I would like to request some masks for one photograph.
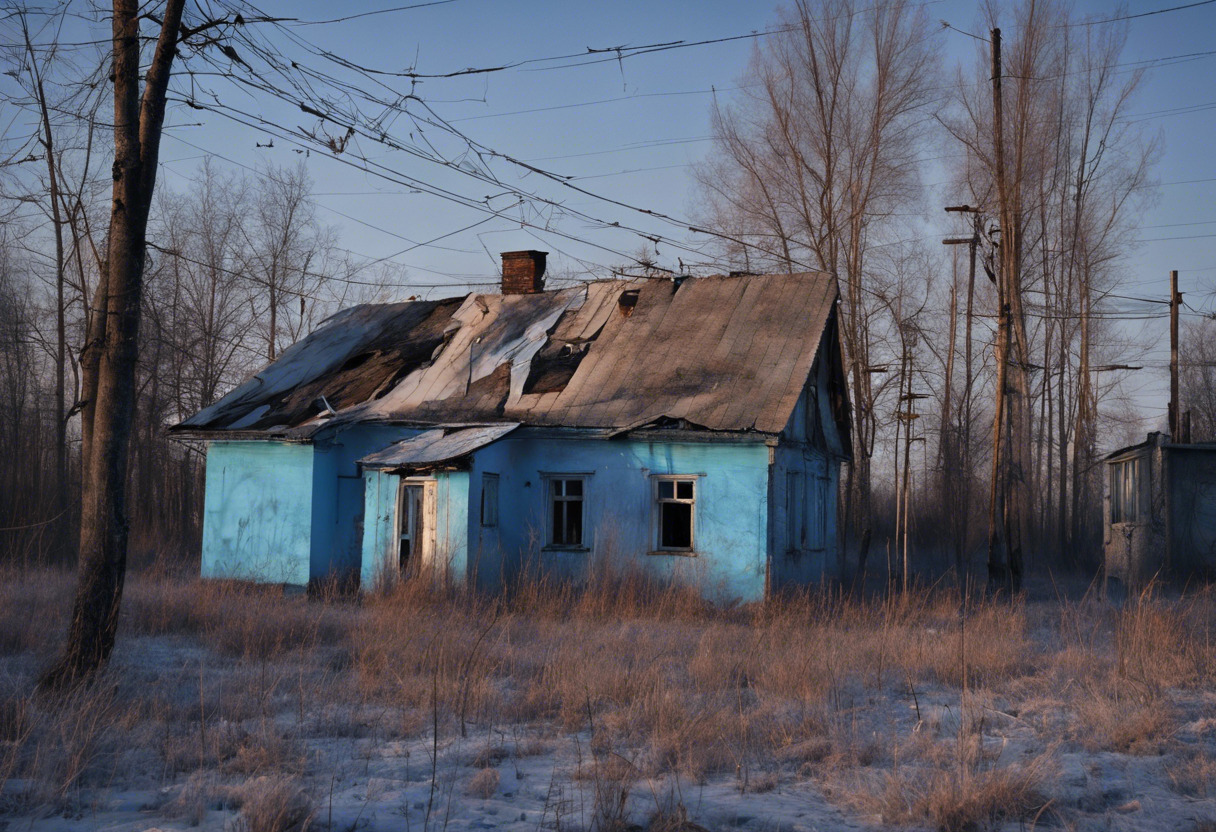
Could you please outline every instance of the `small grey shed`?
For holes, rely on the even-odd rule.
[[[1156,578],[1181,582],[1216,577],[1216,443],[1173,444],[1167,434],[1149,433],[1146,442],[1116,450],[1105,459],[1104,560],[1106,578],[1134,588]]]

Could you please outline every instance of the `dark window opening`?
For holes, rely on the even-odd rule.
[[[658,533],[657,548],[661,550],[692,550],[694,543],[695,505],[696,481],[692,478],[666,478],[656,481],[656,497],[658,513]]]
[[[1141,521],[1140,485],[1143,474],[1143,460],[1138,458],[1110,464],[1110,507],[1111,523],[1132,523]]]
[[[582,479],[555,478],[550,480],[551,518],[550,537],[549,544],[553,546],[572,547],[581,547],[583,543],[583,518],[584,484]]]

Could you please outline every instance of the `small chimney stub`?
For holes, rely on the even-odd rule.
[[[501,252],[502,271],[501,291],[503,295],[539,293],[543,291],[547,252],[533,250]]]

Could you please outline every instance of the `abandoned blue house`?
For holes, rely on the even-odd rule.
[[[203,576],[298,584],[357,575],[365,588],[419,573],[494,591],[527,571],[578,580],[597,568],[633,571],[696,586],[713,599],[751,601],[783,588],[836,576],[840,568],[835,517],[839,468],[850,447],[834,278],[818,273],[606,280],[546,292],[543,283],[545,252],[503,253],[502,293],[355,307],[339,312],[234,391],[172,429],[177,436],[206,441],[206,485],[201,568]]]

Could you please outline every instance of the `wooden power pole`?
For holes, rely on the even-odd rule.
[[[949,492],[959,498],[960,504],[955,512],[954,530],[955,564],[960,585],[966,586],[970,559],[965,553],[967,531],[970,518],[970,430],[972,415],[972,345],[973,309],[977,252],[981,240],[982,216],[979,209],[966,205],[945,207],[946,212],[972,214],[972,236],[947,238],[942,241],[947,245],[968,245],[970,257],[967,289],[964,358],[964,382],[958,430],[951,435],[951,461],[953,465],[947,476],[954,478],[954,487]],[[951,320],[951,348],[954,338],[955,294],[952,290]]]
[[[990,587],[1012,587],[1009,559],[1008,476],[1009,463],[1003,457],[1011,451],[1002,441],[1002,431],[1008,428],[1007,391],[1010,342],[1010,283],[1007,272],[1006,253],[1002,251],[997,283],[1000,316],[996,341],[997,383],[993,435],[993,460],[988,522],[988,578]],[[1000,225],[1003,237],[1008,233],[1009,218],[1007,213],[1008,199],[1004,157],[1001,40],[1000,28],[991,30],[991,51],[993,115],[994,171],[1000,204]]]
[[[1179,309],[1182,295],[1178,292],[1178,272],[1174,269],[1170,274],[1170,398],[1168,410],[1169,432],[1173,442],[1184,441],[1181,428],[1180,393],[1179,372]]]

